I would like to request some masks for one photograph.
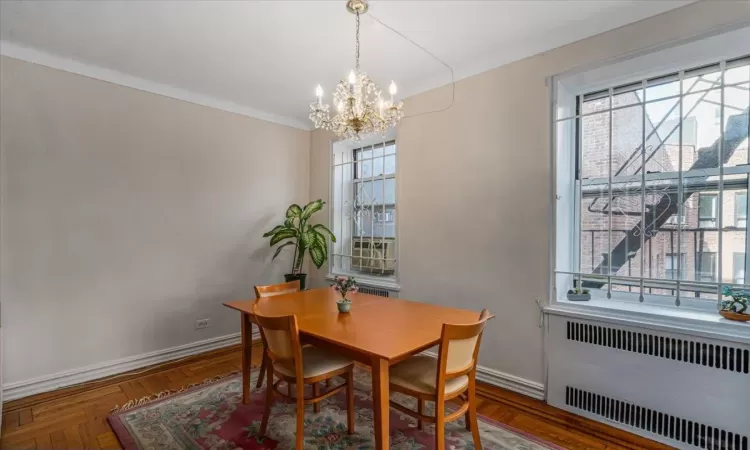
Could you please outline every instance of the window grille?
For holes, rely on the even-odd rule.
[[[748,150],[750,95],[750,55],[696,68],[691,68],[572,96],[573,112],[568,118],[555,117],[558,151],[558,178],[563,167],[570,167],[574,201],[567,203],[572,211],[562,213],[570,216],[575,250],[569,263],[558,264],[557,273],[571,275],[575,285],[590,289],[603,298],[647,299],[678,306],[688,300],[691,307],[714,308],[723,286],[744,287],[747,265],[744,259],[748,252],[747,210],[750,157]],[[568,166],[560,155],[561,127],[569,127],[573,151]]]
[[[348,142],[338,142],[333,145],[331,188],[331,222],[338,241],[332,246],[331,273],[369,276],[383,278],[396,278],[396,223],[397,219],[396,178],[397,148],[396,140],[384,140],[370,145],[365,145]]]

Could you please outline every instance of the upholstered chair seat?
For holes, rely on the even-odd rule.
[[[438,359],[425,355],[416,355],[390,368],[390,383],[410,390],[427,394],[435,394],[436,390],[438,363]],[[449,395],[455,392],[464,390],[468,385],[470,379],[466,375],[445,381],[445,394]]]
[[[340,355],[312,346],[302,347],[302,361],[303,377],[308,378],[315,377],[341,369],[351,365],[352,361]],[[295,368],[291,360],[287,360],[279,363],[274,366],[274,370],[290,377],[295,377]]]

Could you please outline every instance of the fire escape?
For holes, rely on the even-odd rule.
[[[641,220],[629,229],[626,234],[611,250],[611,262],[608,254],[604,254],[601,263],[592,270],[592,274],[607,275],[616,275],[625,264],[634,257],[649,240],[655,236],[671,217],[679,212],[679,194],[676,188],[668,189],[654,202],[646,205],[646,221]],[[698,150],[698,157],[687,171],[697,171],[716,168],[728,162],[741,143],[747,139],[750,128],[748,122],[749,109],[745,109],[740,113],[729,116],[726,121],[723,146],[718,138],[712,145]],[[642,163],[633,173],[637,174],[644,170],[644,165],[641,152],[644,146],[639,146],[627,159],[613,176],[617,176],[634,163]],[[646,146],[645,164],[651,161],[669,138],[679,128],[682,120],[690,114],[689,110],[685,117],[681,117],[679,123],[655,146]],[[690,185],[707,185],[709,175],[690,175]],[[606,283],[600,281],[588,280],[583,282],[583,287],[592,288],[602,288]],[[607,215],[612,207],[612,214],[630,214],[626,212],[616,211],[610,204],[606,204],[597,211]],[[682,196],[683,205],[698,190],[692,189],[685,189]],[[660,122],[649,134],[646,139],[651,139],[657,129],[661,126],[665,119]],[[609,196],[596,198],[594,202],[602,198],[607,201]],[[653,191],[647,195],[653,198]],[[642,242],[640,234],[644,233]],[[696,105],[703,100],[702,96]],[[636,214],[641,217],[641,211]],[[613,201],[617,198],[613,195]]]

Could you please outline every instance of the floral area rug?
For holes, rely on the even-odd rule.
[[[273,407],[266,438],[258,436],[263,411],[265,388],[252,391],[250,405],[242,405],[242,378],[238,374],[149,401],[134,402],[110,416],[108,420],[124,449],[293,449],[295,445],[296,417],[296,405],[279,398]],[[305,413],[305,449],[369,449],[374,447],[372,398],[370,373],[358,368],[355,377],[355,434],[347,435],[345,390],[323,401],[320,413],[314,413],[311,405],[307,406]],[[530,435],[480,416],[479,425],[484,449],[514,449],[531,450],[560,448]],[[418,430],[414,419],[391,408],[390,416],[391,449],[435,449],[434,425],[426,423],[424,431]],[[463,419],[445,425],[446,445],[448,449],[473,449],[472,434],[465,430]],[[415,410],[416,401],[412,398],[394,392],[391,398]],[[258,370],[254,369],[251,386],[254,386]],[[427,403],[428,413],[434,404]]]

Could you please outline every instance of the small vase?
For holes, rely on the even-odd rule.
[[[350,312],[351,306],[351,301],[350,301],[346,299],[344,299],[337,301],[337,303],[338,309],[340,313],[346,313]]]

